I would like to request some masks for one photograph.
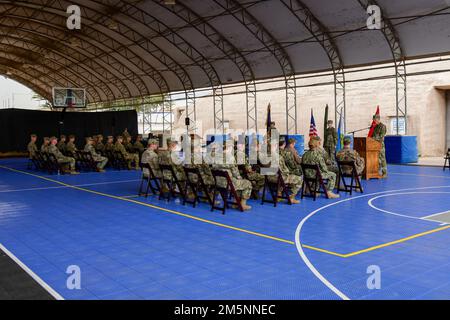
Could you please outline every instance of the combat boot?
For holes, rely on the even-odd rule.
[[[291,195],[290,198],[291,203],[294,204],[300,204],[300,201],[295,198],[295,195]]]
[[[241,202],[242,209],[245,211],[248,211],[252,209],[252,207],[248,205],[247,206],[247,202],[246,204],[247,200],[242,199]]]
[[[340,195],[334,193],[330,191],[328,191],[327,194],[329,199],[336,199],[340,198]]]

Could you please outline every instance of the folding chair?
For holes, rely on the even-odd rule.
[[[201,200],[206,200],[212,207],[213,201],[209,193],[210,191],[203,179],[198,168],[190,168],[184,167],[186,178],[186,195],[189,188],[194,195],[194,200],[187,199],[187,195],[184,199],[183,206],[187,203],[192,204],[195,209],[196,205]]]
[[[114,167],[118,170],[120,170],[124,169],[129,170],[128,162],[125,158],[123,154],[119,151],[115,151],[114,154],[115,161],[116,167]]]
[[[450,171],[450,148],[448,148],[448,150],[444,158],[445,160],[443,168],[443,172],[444,171],[448,168]]]
[[[139,196],[144,195],[147,199],[149,192],[149,190],[151,190],[153,195],[155,195],[160,194],[161,190],[161,188],[159,180],[154,173],[151,167],[148,163],[143,163],[141,168],[149,170],[148,171],[148,176],[145,176],[143,172],[141,182],[138,194]],[[145,193],[144,194],[143,189],[145,181],[147,182]],[[155,185],[152,184],[154,183]]]
[[[327,179],[323,179],[318,165],[313,165],[301,164],[301,167],[304,174],[302,188],[302,194],[301,198],[308,197],[313,198],[316,202],[317,193],[321,194],[325,194],[325,196],[328,200],[328,193],[325,184],[327,181]],[[314,177],[309,178],[307,173],[311,171],[315,171]],[[308,191],[308,193],[305,192]]]
[[[277,175],[277,182],[271,181],[269,176],[265,175],[265,182],[263,191],[262,200],[261,204],[264,205],[264,203],[272,203],[276,207],[279,199],[287,200],[289,205],[293,205],[291,199],[289,195],[289,189],[286,184],[279,169]],[[271,199],[266,199],[267,192],[268,190],[271,196]],[[280,197],[278,192],[281,188],[282,195]]]
[[[214,188],[212,200],[211,211],[217,210],[222,211],[222,214],[225,214],[226,209],[229,208],[229,205],[236,205],[241,212],[244,212],[243,208],[241,204],[241,200],[227,171],[212,169],[211,170],[214,180]],[[215,200],[219,193],[223,201],[223,207],[216,205]],[[220,187],[217,182],[221,179],[225,179],[227,183],[226,187]],[[235,202],[229,201],[234,198]]]
[[[48,159],[48,172],[51,174],[55,173],[60,174],[64,174],[63,165],[59,163],[54,155],[50,153],[47,153],[46,155]]]
[[[178,179],[172,166],[173,165],[164,165],[160,164],[160,168],[162,175],[161,182],[162,180],[161,191],[159,196],[159,200],[163,199],[163,198],[169,201],[171,200],[171,197],[180,197],[184,204],[186,195],[185,194],[185,190],[181,183]],[[162,189],[164,185],[168,188],[167,196],[165,196]]]
[[[44,155],[39,151],[38,150],[35,154],[36,163],[37,163],[38,170],[45,171],[46,169],[46,160],[44,159]]]
[[[362,193],[364,192],[361,184],[360,175],[358,175],[356,166],[354,161],[337,161],[338,167],[338,171],[337,186],[338,184],[337,192],[340,193],[340,191],[348,192],[351,196],[354,189],[361,192]],[[345,178],[350,178],[350,184],[348,184]],[[351,169],[351,173],[347,173],[347,169]],[[341,189],[341,179],[344,186]]]
[[[91,153],[86,151],[80,151],[79,153],[82,160],[83,164],[87,170],[96,171],[97,171],[98,167],[97,168],[97,163],[94,159]]]

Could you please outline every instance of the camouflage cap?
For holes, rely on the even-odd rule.
[[[159,143],[157,139],[149,139],[148,141],[148,145],[159,145]]]
[[[65,139],[67,137],[65,135],[61,135],[60,138],[61,139]]]
[[[57,137],[53,136],[47,139],[51,140],[49,141],[57,140]]]
[[[116,138],[118,141],[119,139],[123,140],[123,136],[122,135],[118,135]]]
[[[345,144],[343,145],[347,145],[351,144],[352,140],[350,137],[344,137],[343,143]]]
[[[167,145],[172,145],[173,144],[177,145],[178,143],[178,141],[170,139],[167,139]]]
[[[91,137],[86,137],[86,141],[92,141],[95,140]]]
[[[110,139],[114,139],[114,137],[113,136],[109,136],[106,138]]]
[[[287,142],[289,144],[297,143],[297,140],[293,138],[289,138]]]
[[[310,138],[310,141],[316,142],[320,142],[321,140],[322,139],[318,136],[314,136]]]

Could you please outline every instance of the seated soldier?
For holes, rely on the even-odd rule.
[[[186,181],[185,173],[183,167],[183,162],[180,158],[177,150],[178,146],[178,142],[174,140],[168,139],[167,144],[168,149],[166,150],[160,151],[158,155],[159,159],[159,164],[166,165],[171,165],[176,175],[178,181]],[[164,172],[165,176],[166,174],[165,179],[172,179],[168,172]]]
[[[133,147],[132,140],[131,136],[127,136],[126,139],[124,136],[123,141],[123,145],[128,153],[132,154],[136,153],[135,149]]]
[[[123,141],[123,136],[119,136],[116,138],[116,142],[114,147],[114,151],[116,152],[120,152],[123,156],[126,161],[127,161],[128,167],[130,169],[132,169],[132,164],[134,163],[135,164],[135,168],[136,170],[140,170],[139,160],[139,156],[137,154],[129,153],[128,153],[122,143]]]
[[[247,200],[251,197],[251,193],[253,188],[252,184],[249,180],[243,179],[239,172],[238,168],[236,164],[232,145],[230,144],[224,148],[224,157],[223,161],[217,161],[212,167],[218,170],[222,170],[227,172],[231,179],[235,189],[241,199],[241,205],[244,211],[248,211],[252,208],[247,204]],[[227,182],[223,178],[219,177],[217,183],[219,187],[226,188]]]
[[[336,157],[338,161],[350,162],[354,162],[357,172],[358,175],[361,175],[363,173],[365,166],[365,162],[364,158],[361,157],[358,152],[352,149],[351,148],[351,140],[349,137],[345,137],[344,140],[344,148],[340,151],[337,153]],[[342,169],[344,174],[351,174],[351,168],[345,165]]]
[[[285,155],[284,157],[285,151],[286,143],[285,139],[280,139],[279,144],[279,150],[280,148],[279,157],[279,169],[285,183],[290,190],[291,191],[290,200],[292,204],[298,204],[301,202],[295,198],[302,186],[303,181],[302,177],[291,173],[285,162]],[[273,183],[277,183],[278,179],[278,175],[269,176],[269,181]],[[278,190],[278,195],[281,196],[282,190]]]
[[[95,143],[95,148],[96,152],[101,154],[103,153],[105,149],[105,145],[103,143],[103,139],[104,141],[103,135],[100,134],[96,136]]]
[[[48,148],[50,144],[50,138],[48,137],[44,137],[43,140],[43,144],[41,146],[40,151],[44,153],[47,153],[48,152]]]
[[[159,161],[157,151],[159,144],[159,142],[155,139],[150,139],[148,143],[148,146],[146,151],[142,154],[142,158],[141,163],[145,164],[149,164],[156,178],[162,178],[162,175],[159,166]],[[148,177],[149,175],[148,169],[144,168],[143,173],[145,177]]]
[[[133,147],[134,152],[140,154],[138,155],[142,155],[145,150],[145,148],[142,142],[142,135],[138,135],[134,144]]]
[[[191,168],[197,168],[201,176],[203,181],[207,187],[215,185],[214,184],[214,179],[212,175],[211,170],[209,165],[205,160],[203,156],[201,144],[199,143],[195,143],[194,145],[192,155],[191,153],[192,160],[190,164],[186,164],[186,167]],[[192,180],[195,182],[195,179]]]
[[[108,136],[107,139],[107,143],[105,145],[104,149],[105,151],[109,151],[113,152],[115,148],[114,147],[114,137],[112,136]]]
[[[63,154],[66,154],[66,136],[61,134],[60,139],[57,145],[58,150]]]
[[[301,162],[301,158],[295,148],[296,140],[292,138],[291,137],[288,141],[287,145],[283,154],[284,159],[287,166],[291,174],[297,175],[298,176],[302,176],[301,165],[300,167]]]
[[[245,144],[239,142],[236,146],[236,163],[239,165],[243,165],[248,178],[251,183],[252,183],[253,189],[258,195],[263,188],[265,183],[265,177],[259,173],[253,170],[253,168],[250,162],[249,158],[245,152]]]
[[[31,134],[30,137],[30,141],[27,147],[27,148],[29,155],[29,159],[34,159],[35,155],[38,150],[37,145],[36,147],[37,135],[35,134]]]
[[[336,174],[328,169],[327,164],[326,166],[323,150],[320,146],[321,141],[320,137],[311,137],[309,144],[309,150],[303,155],[302,159],[302,163],[309,165],[318,165],[321,174],[323,179],[328,179],[327,190],[327,194],[330,199],[334,199],[339,198],[339,195],[334,194],[332,191],[334,190],[336,182]],[[313,178],[315,173],[314,171],[307,170],[311,172],[303,172],[309,178]]]
[[[50,144],[48,148],[48,153],[53,154],[55,157],[58,163],[63,164],[65,168],[66,172],[68,172],[71,174],[77,174],[79,173],[75,171],[75,168],[76,162],[74,158],[65,156],[58,150],[57,146],[56,146],[58,141],[56,137],[51,137],[50,140]]]
[[[97,153],[93,145],[94,140],[90,137],[86,137],[86,144],[84,150],[85,152],[89,152],[96,163],[97,165],[97,171],[100,172],[105,172],[104,168],[109,160],[107,158],[102,156]]]
[[[78,150],[75,144],[75,137],[74,135],[70,135],[69,138],[69,140],[66,145],[66,151],[69,156],[75,156],[75,155]]]

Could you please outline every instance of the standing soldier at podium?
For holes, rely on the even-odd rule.
[[[387,129],[385,125],[381,122],[380,116],[381,115],[378,114],[374,115],[373,119],[376,125],[373,132],[372,138],[382,144],[382,147],[379,154],[379,164],[382,174],[382,178],[386,178],[387,176],[387,166],[385,150],[385,146],[384,139],[386,135],[387,131]]]

